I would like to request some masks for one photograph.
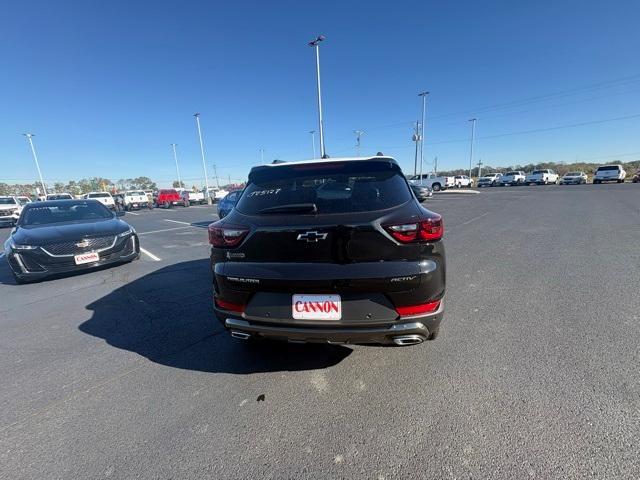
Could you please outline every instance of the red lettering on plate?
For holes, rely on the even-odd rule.
[[[305,311],[303,303],[299,301],[296,301],[295,304],[295,308],[297,312],[301,312]],[[300,307],[301,305],[303,306],[302,308]]]
[[[329,304],[329,312],[332,310],[336,312],[336,314],[339,310],[338,309],[338,304],[335,302],[328,302]]]

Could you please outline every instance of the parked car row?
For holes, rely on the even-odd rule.
[[[539,169],[527,174],[522,171],[512,171],[504,173],[489,173],[482,176],[478,181],[478,187],[503,186],[509,185],[513,186],[526,185],[541,185],[558,184],[562,185],[577,184],[584,184],[588,183],[588,178],[587,174],[581,171],[570,172],[561,177],[553,169]],[[597,184],[605,182],[611,182],[624,183],[626,176],[626,172],[621,165],[607,165],[598,167],[592,179],[592,183]],[[640,182],[640,169],[634,176],[633,182]]]

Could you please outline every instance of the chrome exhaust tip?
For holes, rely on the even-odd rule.
[[[424,342],[426,338],[421,335],[415,334],[410,335],[405,335],[393,337],[394,343],[399,346],[407,346],[419,344]]]
[[[249,339],[251,335],[247,333],[243,332],[235,331],[231,331],[231,336],[234,338],[243,340],[247,340]]]

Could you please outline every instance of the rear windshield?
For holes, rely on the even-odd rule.
[[[0,198],[0,205],[15,205],[16,203],[16,201],[12,198]]]
[[[504,175],[507,176],[512,176],[519,175],[519,172],[515,171],[511,171],[513,172],[508,172]]]
[[[133,196],[142,196],[146,195],[145,192],[139,191],[129,191],[131,192],[127,192],[126,195]]]
[[[565,175],[565,176],[569,177],[574,176],[581,176],[581,172],[570,172]]]
[[[340,162],[319,164],[280,166],[253,172],[236,208],[243,214],[260,214],[271,208],[276,214],[280,207],[285,208],[298,205],[310,206],[319,214],[358,212],[387,209],[402,204],[414,198],[398,166],[390,162]],[[293,208],[291,213],[311,213],[308,209],[301,208],[298,212],[293,212]]]
[[[536,170],[532,172],[533,175],[540,174],[544,174],[549,172],[546,170]]]
[[[597,171],[618,171],[620,167],[616,165],[612,166],[604,166],[598,167]]]
[[[106,198],[110,197],[110,194],[108,193],[90,193],[89,195],[88,193],[88,198]]]
[[[64,200],[73,199],[73,197],[69,194],[49,194],[51,195],[47,195],[46,199],[49,200]]]
[[[58,206],[26,206],[20,218],[19,225],[23,226],[42,225],[56,223],[89,220],[96,220],[113,218],[113,213],[100,203],[91,201],[92,202],[65,203]]]

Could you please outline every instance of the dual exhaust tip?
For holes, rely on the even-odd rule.
[[[395,345],[402,346],[408,346],[420,344],[425,341],[425,337],[421,335],[417,334],[412,334],[410,335],[405,335],[397,336],[393,337],[393,341]],[[237,331],[231,331],[231,337],[242,340],[248,340],[251,336],[251,334],[243,332]]]
[[[425,337],[421,335],[415,334],[405,335],[397,336],[393,337],[393,341],[396,345],[401,346],[408,346],[420,344],[425,341]]]

